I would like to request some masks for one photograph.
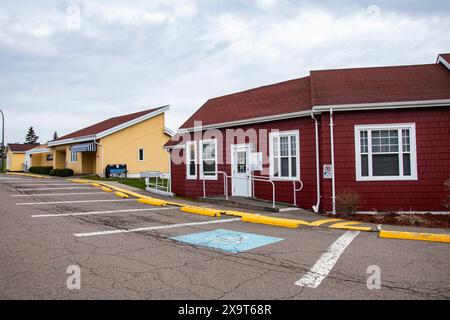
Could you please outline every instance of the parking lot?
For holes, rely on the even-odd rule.
[[[381,239],[375,233],[304,227],[293,229],[241,222],[239,218],[224,216],[216,218],[182,212],[178,207],[157,207],[139,203],[134,199],[123,199],[89,185],[78,184],[62,178],[45,179],[0,174],[0,299],[450,299],[450,252],[448,244],[428,242]],[[81,289],[68,289],[68,266],[80,266]],[[374,267],[379,269],[380,289],[369,289],[366,284]],[[187,243],[182,241],[181,236],[191,236]],[[215,231],[205,235],[197,233]]]

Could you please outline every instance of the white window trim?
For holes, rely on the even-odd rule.
[[[70,161],[68,162],[73,163],[77,163],[78,161],[78,152],[76,152],[70,151],[70,159],[69,159]],[[73,160],[73,154],[75,154],[75,160]]]
[[[272,180],[279,181],[297,181],[301,178],[300,169],[300,151],[299,130],[291,130],[289,131],[275,131],[269,133],[269,175]],[[273,162],[274,164],[273,157],[273,139],[276,137],[284,136],[286,135],[293,135],[295,136],[297,148],[296,153],[296,173],[297,173],[296,177],[283,177],[279,176],[274,178],[273,172],[274,174]],[[279,165],[281,166],[281,161],[279,161]],[[290,141],[289,143],[289,151],[290,149]],[[291,164],[289,160],[289,167]]]
[[[356,181],[409,181],[418,180],[417,167],[416,144],[416,136],[415,123],[399,123],[401,124],[355,125],[354,130],[355,138],[354,136],[355,144],[355,155]],[[400,176],[371,176],[372,172],[372,157],[369,155],[369,176],[366,177],[361,175],[360,131],[370,130],[368,131],[377,130],[401,130],[404,129],[410,129],[410,148],[411,170],[411,176],[403,176],[403,157],[399,157],[399,170]],[[402,136],[400,133],[399,137],[399,154],[403,154],[400,150],[402,150]],[[369,135],[368,138],[368,148],[370,152],[372,145]],[[372,152],[369,153],[371,156]]]
[[[138,161],[142,162],[145,161],[145,149],[143,148],[138,148],[138,153],[137,151],[138,155]],[[143,159],[141,161],[140,156],[140,150],[142,150]]]
[[[186,169],[186,179],[191,180],[196,180],[197,178],[197,165],[198,163],[197,158],[198,160],[197,153],[197,146],[196,141],[188,141],[187,140],[185,149]],[[191,162],[190,155],[190,146],[194,144],[194,157],[195,169],[195,173],[194,175],[190,175],[190,160]]]
[[[217,160],[218,156],[217,151],[217,139],[215,138],[211,139],[199,140],[199,144],[198,149],[199,149],[200,167],[200,179],[209,180],[217,180],[218,178],[217,169],[218,171],[218,165]],[[203,144],[206,143],[212,143],[210,142],[214,143],[215,147],[215,170],[216,174],[214,175],[210,175],[204,176],[203,171]]]

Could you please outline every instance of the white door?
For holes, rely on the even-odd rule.
[[[231,163],[232,171],[232,195],[236,196],[251,197],[251,180],[249,179],[250,173],[250,146],[246,145],[231,145],[232,159],[232,165]]]

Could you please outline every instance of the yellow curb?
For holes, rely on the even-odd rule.
[[[31,177],[38,178],[50,179],[50,177],[42,175],[26,173],[12,172],[6,172],[6,174],[13,175],[27,176]]]
[[[372,228],[370,227],[361,227],[353,226],[359,224],[362,222],[356,221],[343,221],[345,222],[336,223],[332,225],[329,226],[329,228],[338,229],[350,230],[359,231],[372,231]]]
[[[321,226],[323,224],[332,222],[341,221],[343,220],[341,219],[334,218],[332,219],[327,219],[317,220],[313,222],[310,222],[309,225],[312,226]]]
[[[259,215],[253,214],[255,215],[246,215],[242,216],[242,221],[263,224],[289,228],[298,228],[299,224],[299,221],[295,220],[278,218],[263,216],[264,215]]]
[[[89,181],[80,179],[71,179],[70,181],[74,182],[75,183],[89,183]]]
[[[92,183],[91,186],[96,187],[101,187],[101,185],[97,183]]]
[[[111,189],[117,191],[121,192],[130,196],[137,197],[135,198],[142,199],[150,199],[163,202],[167,205],[172,205],[181,207],[186,205],[181,203],[171,202],[167,201],[156,198],[153,198],[149,196],[140,194],[133,191],[132,191],[114,186],[108,184],[101,181],[95,182],[92,181],[94,180],[86,180],[85,184],[86,183],[94,183],[100,185],[98,186],[103,186]]]
[[[166,206],[167,204],[167,202],[159,199],[152,198],[146,197],[148,198],[141,198],[137,199],[137,202],[151,205],[156,206]]]
[[[383,238],[399,239],[408,240],[428,241],[435,242],[441,242],[450,243],[450,234],[440,234],[422,233],[406,232],[381,230],[378,237]]]
[[[192,213],[209,216],[214,217],[221,217],[221,213],[223,213],[222,211],[214,209],[199,207],[187,206],[185,206],[180,208],[180,210],[184,212]]]
[[[122,198],[129,198],[129,197],[128,195],[118,191],[117,192],[116,190],[115,195]]]
[[[108,188],[103,186],[102,188],[101,186],[101,190],[105,191],[106,192],[112,192],[112,189]]]
[[[228,210],[224,212],[224,214],[232,216],[236,216],[241,217],[249,215],[255,215],[252,213],[247,213],[236,211],[230,210]]]

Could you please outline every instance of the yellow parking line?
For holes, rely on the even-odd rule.
[[[309,225],[312,226],[319,226],[323,224],[331,222],[342,221],[342,219],[332,218],[334,219],[327,219],[317,220],[313,222],[310,222]]]
[[[427,241],[436,242],[441,242],[450,243],[450,234],[441,234],[421,233],[407,232],[395,231],[381,230],[379,233],[379,237],[382,238],[400,239],[409,240]]]

